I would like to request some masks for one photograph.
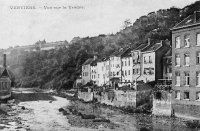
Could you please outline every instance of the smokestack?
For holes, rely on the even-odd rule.
[[[6,62],[6,54],[4,54],[4,58],[2,59],[4,59],[3,66],[5,69],[7,67]]]

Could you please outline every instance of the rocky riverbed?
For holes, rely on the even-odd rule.
[[[0,130],[11,131],[28,131],[26,130],[35,131],[64,131],[68,130],[73,131],[94,131],[98,130],[111,131],[109,130],[118,131],[135,131],[139,130],[144,131],[159,130],[161,131],[170,130],[174,131],[179,130],[185,131],[192,130],[199,130],[199,122],[193,122],[189,123],[185,120],[177,118],[159,117],[153,116],[149,114],[129,113],[125,113],[117,109],[112,109],[111,107],[103,106],[93,103],[84,103],[73,98],[68,96],[63,97],[55,96],[55,93],[47,91],[41,91],[29,89],[18,89],[14,91],[13,99],[12,99],[6,103],[1,103],[0,108]]]

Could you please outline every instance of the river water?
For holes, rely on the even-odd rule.
[[[7,114],[9,115],[0,115],[0,130],[13,131],[28,131],[26,130],[35,131],[67,131],[65,130],[74,131],[111,131],[158,131],[183,131],[198,130],[196,129],[191,129],[186,126],[183,119],[176,118],[160,117],[156,117],[151,115],[141,114],[127,114],[122,112],[117,109],[111,109],[111,107],[101,106],[97,104],[89,104],[83,103],[79,101],[72,101],[65,98],[39,93],[35,93],[23,92],[15,96],[15,101],[19,101],[19,103],[10,105],[12,106],[1,105],[0,109],[8,111]],[[74,109],[83,114],[95,115],[96,117],[103,118],[110,120],[110,122],[104,123],[100,122],[96,122],[96,123],[92,120],[86,120],[77,115],[77,116],[72,114],[68,115],[63,115],[63,113],[58,111],[60,108],[69,109],[69,107]],[[23,106],[26,109],[22,109]],[[94,126],[92,125],[97,124]]]

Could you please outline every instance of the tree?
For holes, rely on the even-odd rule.
[[[127,29],[126,28],[131,26],[132,24],[130,20],[131,19],[126,19],[123,24],[123,29]]]

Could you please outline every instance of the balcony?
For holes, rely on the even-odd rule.
[[[170,91],[172,88],[172,80],[170,79],[158,79],[157,84],[155,86],[156,89],[159,90],[166,90]]]

